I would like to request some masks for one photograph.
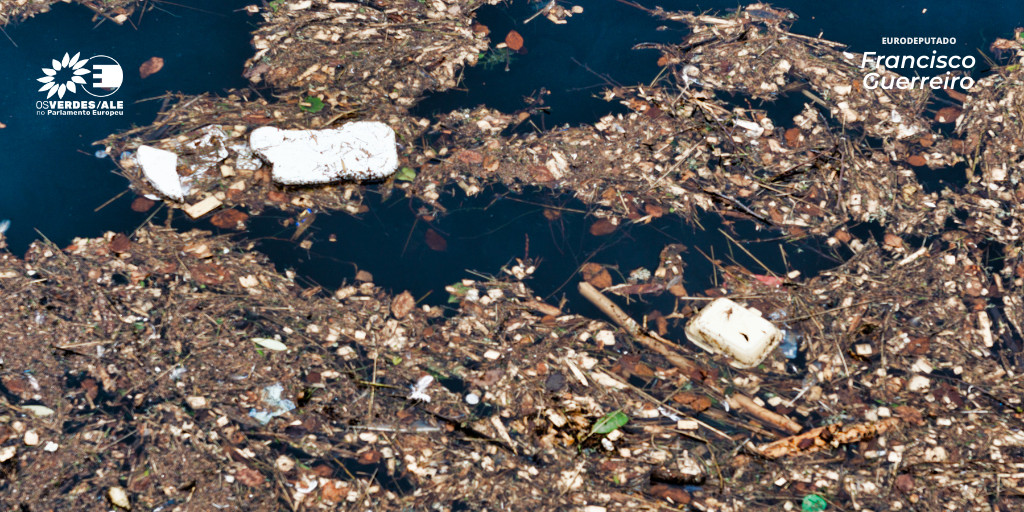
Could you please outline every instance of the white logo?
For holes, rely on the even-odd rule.
[[[79,52],[72,58],[67,52],[61,61],[53,60],[51,68],[41,68],[45,75],[37,80],[44,83],[39,92],[48,91],[47,98],[52,97],[55,93],[61,100],[66,93],[77,93],[80,84],[82,90],[95,97],[105,97],[113,94],[121,87],[123,80],[123,71],[118,62],[109,56],[99,55],[87,59],[79,60],[81,53]],[[94,82],[90,84],[86,78],[91,72]],[[87,68],[85,64],[91,64],[92,69]]]

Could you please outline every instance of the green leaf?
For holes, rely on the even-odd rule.
[[[824,511],[827,507],[827,502],[821,496],[814,494],[805,496],[802,502],[802,510],[805,512],[819,512]]]
[[[629,420],[628,416],[620,411],[616,411],[606,415],[596,422],[592,429],[591,434],[607,434],[625,425]]]
[[[252,341],[258,345],[270,350],[277,351],[283,351],[287,350],[287,346],[278,340],[266,338],[253,338]]]
[[[320,112],[324,108],[324,104],[318,97],[309,96],[304,99],[302,103],[300,103],[300,109],[307,112],[314,113]]]
[[[396,175],[396,180],[413,182],[416,176],[416,172],[412,168],[408,167],[402,167]]]

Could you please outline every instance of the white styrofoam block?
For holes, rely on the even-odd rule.
[[[272,176],[275,181],[288,185],[302,185],[323,184],[345,179],[358,180],[383,179],[394,173],[399,165],[394,130],[381,122],[354,122],[337,129],[313,130],[283,130],[273,127],[260,127],[250,134],[250,147],[262,157],[273,164]]]
[[[142,169],[144,175],[157,191],[165,196],[178,201],[183,201],[185,196],[176,169],[178,156],[174,153],[144,145],[139,147],[135,159]]]
[[[700,347],[708,351],[725,355],[734,359],[735,365],[741,368],[751,368],[760,364],[782,341],[782,333],[770,322],[761,317],[758,311],[746,308],[726,298],[719,298],[704,308],[686,325],[685,332],[688,339]]]

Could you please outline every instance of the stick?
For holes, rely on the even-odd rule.
[[[557,0],[551,0],[548,4],[536,13],[524,21],[523,24],[527,24],[534,19],[539,16],[548,12],[555,4]]]
[[[94,212],[97,212],[105,207],[114,201],[121,197],[129,191],[129,189],[126,189],[106,202],[101,205],[95,209],[94,208]]]
[[[681,369],[688,371],[698,369],[694,364],[669,348],[663,342],[649,335],[631,318],[620,308],[589,283],[581,281],[578,288],[580,293],[627,332],[642,345],[662,355],[671,363]]]
[[[580,282],[579,287],[580,293],[631,335],[635,339],[641,344],[665,357],[670,363],[685,371],[697,370],[697,366],[668,347],[668,340],[648,334],[630,317],[620,308],[589,283]],[[759,406],[749,398],[739,393],[727,398],[730,407],[742,409],[782,430],[794,433],[798,433],[802,430],[802,426],[790,419]],[[705,380],[704,385],[724,396],[724,390]]]
[[[802,430],[802,426],[789,418],[766,409],[758,405],[745,395],[737,392],[726,399],[730,406],[739,409],[743,409],[754,416],[783,430],[796,434]]]

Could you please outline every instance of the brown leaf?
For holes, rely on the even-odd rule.
[[[270,201],[281,203],[289,203],[288,195],[282,192],[274,191],[269,191],[266,198]]]
[[[922,337],[920,338],[915,338],[908,343],[904,349],[905,353],[913,355],[922,355],[927,354],[930,348],[930,338],[926,337]]]
[[[908,474],[901,474],[896,478],[895,485],[899,490],[908,495],[914,488],[914,480],[912,476]]]
[[[12,393],[23,397],[29,391],[30,387],[27,381],[19,377],[4,377],[2,380],[4,386]]]
[[[128,252],[131,244],[129,238],[123,234],[119,233],[112,238],[110,245],[110,249],[114,252],[119,254]]]
[[[672,400],[693,410],[698,413],[708,409],[712,404],[709,398],[705,396],[695,394],[693,393],[684,392],[673,395]]]
[[[907,163],[913,166],[918,167],[926,165],[926,161],[919,153],[914,155],[910,156],[906,159]]]
[[[250,487],[260,487],[264,484],[265,480],[264,476],[261,473],[246,466],[238,470],[235,475],[236,479],[240,482]]]
[[[669,500],[676,504],[688,504],[692,498],[687,491],[678,487],[661,484],[655,484],[650,487],[649,494],[655,497]]]
[[[227,274],[222,268],[215,264],[200,263],[191,266],[192,276],[195,281],[204,285],[219,285],[227,278]]]
[[[154,475],[146,475],[145,477],[139,478],[134,479],[128,486],[128,490],[134,492],[141,492],[147,489],[151,485]]]
[[[938,123],[953,123],[962,114],[962,110],[956,107],[949,106],[941,109],[936,113],[935,118]]]
[[[239,223],[244,223],[249,217],[246,213],[233,209],[227,209],[219,212],[211,217],[211,223],[222,229],[244,229],[245,226],[239,227]]]
[[[546,166],[540,165],[534,165],[529,168],[529,177],[535,181],[543,183],[552,181],[555,179]]]
[[[463,150],[458,153],[457,157],[462,163],[467,164],[481,164],[483,161],[483,156],[478,152],[470,150]]]
[[[380,461],[382,457],[382,453],[377,450],[371,449],[359,455],[358,460],[357,460],[360,464],[367,465],[375,464]]]
[[[610,221],[606,219],[601,219],[591,225],[590,229],[590,233],[595,236],[604,236],[610,234],[616,230],[616,225]]]
[[[645,212],[655,218],[659,218],[664,215],[664,209],[660,206],[651,204],[647,204],[645,207]]]
[[[480,377],[469,377],[467,380],[475,386],[484,387],[493,386],[501,380],[503,375],[505,375],[505,371],[499,368],[488,370],[480,374]]]
[[[543,215],[547,220],[552,221],[558,220],[561,216],[561,212],[558,210],[546,208],[543,211]]]
[[[484,160],[483,165],[484,169],[489,172],[494,172],[498,169],[499,165],[499,161],[496,157],[492,156],[487,156]]]
[[[923,416],[921,412],[910,406],[904,405],[895,408],[895,411],[898,416],[905,421],[919,426],[924,424]]]
[[[425,237],[427,245],[434,251],[443,252],[447,250],[447,241],[442,236],[438,234],[432,229],[428,229]]]
[[[196,257],[202,259],[212,257],[212,253],[208,245],[199,241],[197,241],[185,245],[181,251],[185,253],[190,253]]]
[[[684,297],[688,296],[688,292],[685,290],[684,286],[680,284],[672,285],[668,290],[672,294],[677,297]]]
[[[596,263],[588,263],[582,266],[581,270],[584,280],[596,288],[601,289],[606,288],[612,285],[612,278],[609,272],[602,266]]]
[[[152,57],[140,66],[140,77],[143,79],[160,71],[164,64],[164,60],[159,57]]]
[[[787,145],[792,147],[797,146],[800,141],[801,136],[801,132],[799,128],[794,127],[789,129],[785,132],[785,138]]]
[[[966,95],[955,90],[949,88],[945,88],[944,91],[952,98],[963,103],[965,103],[967,99]]]
[[[835,233],[835,238],[841,242],[848,243],[853,239],[850,233],[846,231],[840,230]]]
[[[918,143],[923,147],[930,147],[933,145],[934,141],[932,134],[929,133],[919,139]]]
[[[131,209],[136,212],[145,212],[152,208],[156,202],[145,197],[138,197],[131,203]]]
[[[487,26],[482,24],[475,20],[471,23],[471,28],[474,33],[485,35],[489,34],[490,30]]]
[[[331,504],[335,504],[340,503],[347,498],[349,488],[340,480],[332,479],[321,487],[321,495],[324,501]]]
[[[359,270],[354,278],[358,281],[367,282],[373,282],[373,277],[371,273],[367,271],[363,270]]]
[[[668,331],[668,323],[664,316],[659,311],[655,310],[648,315],[648,319],[655,322],[658,334],[664,336]]]
[[[505,39],[505,43],[511,50],[515,51],[519,51],[523,47],[524,41],[522,37],[519,33],[513,30],[508,33]]]
[[[392,301],[391,310],[396,319],[400,319],[405,317],[415,306],[415,300],[409,291],[405,291],[399,295]]]
[[[903,240],[898,236],[888,233],[884,234],[884,245],[891,247],[895,249],[899,249],[903,247]]]

